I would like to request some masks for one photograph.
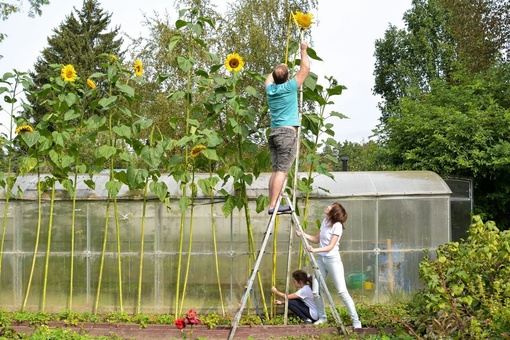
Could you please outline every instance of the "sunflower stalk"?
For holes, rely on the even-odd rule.
[[[149,177],[147,177],[144,188],[143,200],[142,209],[142,219],[141,230],[140,253],[139,271],[138,290],[137,314],[141,314],[141,306],[142,290],[143,272],[144,250],[145,231],[146,221],[146,214],[147,200],[149,184]]]
[[[47,288],[47,284],[49,269],[49,263],[51,244],[51,240],[53,221],[53,216],[54,206],[56,181],[55,178],[51,178],[52,186],[49,215],[48,230],[47,244],[45,264],[43,287],[42,305],[41,308],[43,312],[45,311],[46,299]]]
[[[39,243],[41,231],[42,217],[42,192],[43,194],[40,172],[39,166],[37,169],[37,180],[36,187],[37,185],[38,203],[38,218],[36,236],[34,248],[34,252],[32,260],[31,268],[27,285],[27,288],[21,310],[25,310],[30,292],[32,282],[34,273]],[[38,149],[36,147],[36,154]]]
[[[222,293],[220,272],[219,271],[219,265],[217,243],[216,222],[215,215],[214,192],[214,187],[210,180],[207,187],[210,200],[211,204],[210,205],[210,211],[212,226],[212,232],[213,244],[215,263],[215,268],[216,276],[218,284],[218,289],[220,300],[221,307],[222,311],[222,316],[226,315],[224,303]],[[212,179],[213,169],[212,163],[213,162],[209,161],[209,178]]]

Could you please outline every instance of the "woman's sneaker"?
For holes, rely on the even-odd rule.
[[[321,318],[319,319],[312,324],[316,325],[319,325],[327,322],[327,319],[323,319]]]

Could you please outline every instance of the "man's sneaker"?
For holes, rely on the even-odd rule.
[[[361,329],[362,327],[362,325],[360,321],[356,321],[358,322],[354,322],[353,325],[353,329]]]
[[[313,321],[309,319],[306,319],[304,322],[305,325],[312,325],[313,323]]]
[[[321,318],[319,319],[312,324],[316,325],[319,325],[327,322],[327,319],[323,319]]]
[[[290,213],[291,211],[291,207],[289,206],[279,206],[277,213],[277,214],[281,214]],[[270,208],[268,211],[268,214],[271,215],[274,213],[274,208]]]

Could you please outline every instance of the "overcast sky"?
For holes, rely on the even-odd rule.
[[[328,106],[328,110],[340,111],[350,119],[335,120],[335,139],[342,142],[347,140],[354,142],[368,141],[369,137],[379,121],[380,114],[377,108],[378,98],[371,93],[374,83],[373,71],[375,60],[373,55],[375,40],[383,37],[390,23],[403,29],[402,17],[405,11],[410,10],[412,0],[357,0],[353,1],[319,0],[319,11],[314,13],[317,24],[312,26],[313,48],[324,61],[312,61],[312,69],[322,80],[324,75],[332,76],[348,88],[343,94],[334,98],[335,105]],[[0,62],[0,75],[15,69],[21,71],[33,70],[33,66],[40,53],[47,46],[47,37],[52,35],[52,31],[73,11],[73,7],[81,9],[83,0],[50,0],[50,5],[42,7],[43,13],[41,17],[29,18],[26,13],[11,15],[7,21],[1,21],[0,32],[9,35],[0,46],[0,55],[4,55]],[[121,25],[121,31],[135,37],[145,32],[141,24],[141,12],[150,15],[155,11],[163,13],[166,9],[173,13],[173,0],[125,0],[119,1],[99,0],[103,9],[112,14],[111,25]],[[7,134],[8,118],[6,112],[1,111],[0,122],[5,127],[0,127],[1,131]],[[217,0],[221,9],[224,5],[223,0]]]

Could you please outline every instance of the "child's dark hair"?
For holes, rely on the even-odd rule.
[[[293,280],[294,279],[298,282],[302,282],[309,285],[310,287],[312,284],[312,280],[311,276],[308,275],[308,273],[302,270],[297,270],[292,273]]]
[[[335,223],[340,222],[342,225],[344,230],[345,228],[344,224],[347,219],[348,215],[344,207],[338,202],[334,202],[330,207],[331,207],[327,215],[328,221],[329,222],[331,226]]]

